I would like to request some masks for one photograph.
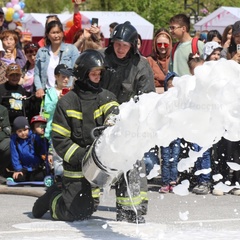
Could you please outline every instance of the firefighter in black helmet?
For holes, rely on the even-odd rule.
[[[138,36],[137,29],[128,22],[116,25],[112,33],[109,46],[105,49],[99,50],[103,55],[109,68],[105,72],[101,83],[103,88],[107,89],[115,94],[119,103],[127,102],[133,97],[139,94],[153,92],[155,92],[153,72],[148,62],[138,51],[137,44]],[[140,223],[145,221],[142,215],[146,214],[148,201],[147,196],[147,179],[139,177],[139,168],[145,174],[145,165],[143,161],[137,161],[136,167],[128,173],[128,179],[131,190],[134,186],[140,189],[134,189],[134,193],[131,194],[134,199],[134,207],[132,206],[132,202],[127,190],[126,184],[124,177],[117,183],[116,190],[117,220],[120,221],[136,222]],[[136,216],[135,209],[137,209],[137,214]]]
[[[41,218],[45,212],[49,210],[53,219],[67,221],[83,220],[89,218],[92,214],[94,210],[94,195],[90,184],[84,177],[82,173],[82,166],[81,162],[86,152],[86,148],[93,143],[91,132],[93,128],[103,125],[105,120],[109,114],[117,111],[118,107],[115,96],[110,92],[101,88],[99,84],[102,74],[105,69],[105,62],[102,56],[98,51],[89,49],[81,53],[75,64],[73,70],[73,74],[76,78],[74,88],[67,94],[58,101],[52,123],[52,139],[53,145],[57,153],[63,160],[63,179],[61,191],[54,185],[49,188],[44,195],[39,198],[35,203],[32,210],[33,216],[37,218]]]

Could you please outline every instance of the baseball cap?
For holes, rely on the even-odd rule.
[[[220,49],[220,51],[224,48],[221,45],[214,41],[212,41],[210,42],[205,43],[203,51],[203,54],[204,56],[203,57],[205,61],[209,55],[210,56],[213,52],[216,49]]]
[[[234,23],[232,31],[232,34],[235,35],[239,33],[240,33],[240,21],[238,21]]]
[[[13,122],[13,131],[15,131],[15,132],[20,129],[29,129],[30,127],[27,119],[25,118],[27,117],[22,116],[18,116],[20,117],[15,118]]]
[[[8,66],[6,70],[6,74],[8,75],[15,74],[20,74],[21,76],[22,72],[21,67],[17,64],[15,63],[13,63],[9,65]]]
[[[73,73],[71,68],[70,68],[65,64],[60,64],[55,68],[54,73],[55,75],[62,74],[69,77],[69,76],[73,76]]]
[[[4,15],[4,12],[2,8],[0,6],[0,14]]]

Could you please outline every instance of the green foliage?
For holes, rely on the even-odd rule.
[[[155,31],[161,27],[168,27],[168,22],[171,17],[176,14],[180,13],[184,13],[193,15],[193,12],[190,8],[197,12],[199,9],[199,15],[204,15],[200,10],[206,7],[210,13],[215,10],[221,6],[227,6],[240,7],[240,1],[238,0],[196,0],[179,0],[181,1],[173,0],[86,0],[86,3],[81,5],[80,10],[97,11],[134,11],[150,22],[154,25]],[[67,10],[71,12],[73,11],[73,5],[71,0],[42,0],[38,1],[34,0],[25,0],[26,5],[25,12],[54,13],[60,13]],[[185,2],[191,7],[184,10],[184,2]]]
[[[26,7],[25,7],[24,11],[30,13],[60,13],[64,11],[69,10],[71,7],[71,11],[73,9],[71,0],[43,0],[39,1],[33,0],[25,0]]]

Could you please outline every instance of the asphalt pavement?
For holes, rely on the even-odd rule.
[[[17,187],[11,188],[0,185],[0,193],[6,193],[0,195],[1,210],[0,219],[1,223],[0,228],[0,239],[86,239],[111,239],[124,240],[129,239],[133,240],[140,239],[166,239],[170,240],[175,239],[181,240],[196,239],[215,239],[219,240],[224,239],[240,239],[240,196],[236,196],[228,194],[223,196],[217,197],[210,194],[206,195],[197,195],[190,193],[186,196],[180,196],[172,193],[162,194],[158,193],[159,186],[156,184],[149,184],[149,189],[148,193],[149,199],[149,206],[145,224],[133,224],[122,222],[116,222],[115,203],[115,198],[114,189],[102,194],[101,198],[101,202],[97,212],[89,220],[70,223],[51,220],[49,212],[45,214],[42,219],[33,219],[31,210],[36,197],[9,194],[7,192],[24,191],[26,195],[32,192],[37,196],[45,192],[43,187]]]

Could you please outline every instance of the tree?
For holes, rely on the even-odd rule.
[[[82,5],[82,9],[92,11],[134,11],[141,16],[146,19],[154,25],[155,30],[161,27],[168,27],[168,22],[171,17],[176,14],[180,13],[193,14],[190,9],[184,9],[184,0],[178,1],[174,0],[122,0],[88,0]],[[25,12],[29,12],[56,13],[60,13],[64,11],[68,11],[72,12],[73,10],[72,2],[69,0],[43,0],[39,1],[33,0],[25,0],[26,5]],[[240,3],[239,0],[197,0],[187,0],[187,4],[191,5],[194,10],[197,11],[197,5],[199,2],[199,8],[200,10],[205,7],[208,11],[210,13],[215,10],[221,6],[227,6],[240,7]],[[201,11],[199,11],[198,15],[206,15]]]
[[[73,8],[72,5],[73,5],[71,1],[69,0],[43,0],[39,1],[33,0],[25,0],[26,7],[24,8],[25,12],[32,13],[61,13],[61,12],[69,10]]]

